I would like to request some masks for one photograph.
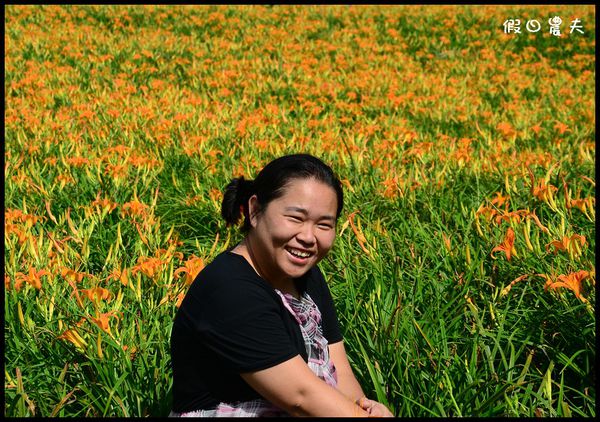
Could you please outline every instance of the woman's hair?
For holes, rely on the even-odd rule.
[[[277,158],[266,165],[258,174],[254,180],[247,180],[242,176],[234,179],[226,186],[222,203],[221,214],[228,225],[235,225],[244,214],[244,223],[241,229],[246,233],[250,228],[250,220],[248,212],[248,200],[253,195],[257,195],[260,212],[264,211],[269,202],[283,195],[288,183],[294,179],[314,179],[334,189],[337,197],[337,207],[336,220],[340,216],[343,206],[343,192],[341,182],[329,166],[319,159],[308,154],[294,154]]]

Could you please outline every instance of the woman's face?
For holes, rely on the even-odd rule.
[[[252,252],[260,273],[270,282],[276,284],[301,276],[320,261],[332,247],[334,242],[337,205],[337,197],[334,189],[325,184],[314,179],[292,179],[288,184],[283,195],[271,201],[261,213],[254,215],[258,205],[256,196],[250,197],[249,206],[252,228],[250,235]]]

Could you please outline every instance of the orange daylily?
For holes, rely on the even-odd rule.
[[[586,213],[587,209],[588,208],[592,209],[594,205],[595,201],[595,197],[587,197],[589,198],[575,199],[569,199],[568,203],[567,208],[571,209],[569,208],[575,207],[579,209],[584,213]]]
[[[136,273],[141,271],[142,273],[151,278],[155,276],[161,266],[168,262],[154,257],[138,257],[138,264],[132,268],[131,275],[135,275]]]
[[[106,149],[107,154],[108,153],[110,153],[114,152],[118,154],[123,155],[131,149],[130,147],[120,144],[119,145],[113,146]]]
[[[20,222],[25,223],[26,227],[31,227],[36,224],[40,220],[42,220],[42,217],[37,216],[30,214],[24,214],[21,210],[17,209],[7,209],[5,212],[5,223]]]
[[[122,215],[139,216],[145,216],[148,206],[136,200],[123,204],[122,211]]]
[[[7,236],[12,233],[16,235],[17,235],[19,244],[22,245],[31,236],[23,230],[18,226],[14,224],[8,223],[6,223],[5,228],[5,236]]]
[[[109,311],[111,312],[103,313],[98,313],[97,318],[93,317],[90,317],[91,321],[104,331],[110,335],[112,335],[110,330],[109,321],[109,317],[113,317],[117,319],[118,322],[119,318],[115,311]]]
[[[87,343],[81,336],[75,328],[68,329],[56,338],[68,341],[75,345],[79,350],[84,350],[87,344]]]
[[[67,157],[65,160],[66,164],[70,165],[68,166],[80,167],[84,165],[88,165],[91,161],[87,158],[83,157]]]
[[[549,233],[549,231],[547,227],[543,226],[539,219],[535,213],[535,211],[534,211],[530,213],[526,216],[532,218],[537,226],[544,232],[547,233]]]
[[[512,255],[516,255],[516,251],[514,247],[514,243],[515,235],[513,229],[509,227],[502,243],[491,250],[491,254],[494,259],[494,252],[499,251],[504,252],[508,261],[510,261]]]
[[[573,234],[571,237],[565,236],[560,240],[556,240],[551,242],[546,245],[546,251],[548,251],[551,246],[554,247],[554,251],[555,253],[561,250],[567,251],[571,255],[578,255],[582,252],[580,250],[586,243],[586,237],[578,234]]]
[[[483,214],[489,222],[490,221],[497,215],[498,215],[498,211],[494,208],[481,205],[480,205],[476,212],[475,213],[477,219],[479,215]]]
[[[542,201],[547,202],[553,203],[553,193],[559,189],[551,184],[549,182],[550,175],[553,170],[557,167],[559,163],[556,163],[549,169],[546,175],[543,179],[538,180],[536,184],[534,175],[532,170],[528,167],[531,183],[531,192],[533,196]]]
[[[112,273],[107,277],[107,281],[112,279],[120,281],[122,285],[126,286],[129,284],[128,273],[128,269],[122,269],[124,270],[117,269],[113,269]]]
[[[568,125],[565,124],[560,122],[558,122],[554,125],[554,129],[556,129],[561,135],[565,133],[565,132],[569,130]]]
[[[538,184],[532,187],[532,192],[533,196],[542,201],[546,202],[551,200],[553,196],[553,192],[555,192],[559,189],[551,184],[546,184],[543,180],[538,182]]]
[[[74,285],[74,283],[80,283],[83,279],[83,277],[88,277],[92,275],[85,273],[77,272],[71,269],[64,267],[61,270],[61,276]]]
[[[499,207],[505,204],[505,208],[508,204],[508,200],[509,202],[510,197],[509,195],[503,196],[500,192],[496,192],[496,196],[495,198],[491,200],[491,204],[494,204]]]
[[[442,236],[444,244],[445,247],[448,252],[451,252],[451,238],[449,237],[444,233],[442,233]]]
[[[178,308],[179,308],[185,296],[185,292],[180,292],[177,297],[177,301],[175,306]]]
[[[49,272],[45,270],[36,271],[33,267],[31,267],[28,274],[20,273],[22,272],[17,272],[15,276],[15,288],[18,292],[21,288],[23,281],[28,283],[37,289],[40,290],[42,286],[41,281],[41,276],[49,275]]]
[[[168,248],[170,249],[165,249],[161,248],[156,250],[155,255],[157,258],[161,258],[167,262],[171,261],[174,258],[181,260],[183,259],[183,253],[179,251],[173,251],[174,247],[172,246]]]
[[[531,127],[532,131],[534,131],[536,135],[538,135],[542,128],[541,127],[539,124],[537,124]]]
[[[94,296],[95,297],[100,300],[106,300],[111,298],[112,297],[112,293],[108,290],[104,288],[98,287],[94,288],[86,289],[81,289],[80,292],[84,294],[89,299],[93,302],[95,300]]]
[[[529,215],[529,211],[527,210],[516,210],[518,211],[506,212],[505,212],[495,217],[495,224],[500,225],[502,220],[509,221],[516,220],[517,224],[521,222],[521,217]]]
[[[402,190],[399,186],[397,176],[392,177],[388,176],[382,183],[383,187],[385,188],[383,192],[383,196],[387,198],[393,198],[397,196],[398,192],[402,192]]]
[[[117,179],[123,178],[127,176],[129,169],[129,167],[124,165],[118,164],[113,165],[113,164],[108,163],[105,170],[105,174],[109,174],[112,178]]]
[[[529,274],[525,274],[518,277],[509,283],[506,287],[502,289],[501,294],[503,296],[507,294],[512,288],[515,284],[529,277]]]
[[[512,125],[510,123],[506,122],[500,122],[496,127],[496,128],[502,135],[506,137],[514,135],[516,132]]]
[[[185,273],[185,284],[190,285],[194,280],[198,274],[204,267],[204,262],[202,258],[193,255],[185,262],[185,266],[178,269],[174,272],[174,276],[178,278],[180,273]]]
[[[100,193],[98,193],[95,200],[91,203],[91,206],[95,207],[99,207],[100,209],[105,210],[110,213],[111,212],[116,208],[117,204],[106,198],[102,199],[100,199]]]
[[[543,275],[547,280],[545,287],[544,287],[546,291],[548,288],[552,289],[556,289],[562,287],[572,290],[575,294],[575,296],[584,303],[588,302],[586,298],[582,296],[582,281],[586,279],[589,275],[589,271],[581,270],[577,272],[564,275],[559,275],[556,282],[554,281],[547,276]]]
[[[366,254],[370,256],[371,254],[369,250],[367,249],[365,245],[367,242],[366,238],[360,228],[357,228],[354,222],[354,218],[359,211],[354,211],[348,215],[348,220],[351,227],[354,233],[361,248]]]

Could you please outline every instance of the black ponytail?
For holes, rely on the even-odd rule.
[[[254,194],[253,189],[254,182],[250,180],[245,180],[243,176],[235,178],[226,186],[223,198],[221,210],[221,215],[228,225],[234,225],[238,223],[243,214],[246,223],[249,219],[247,206],[249,198]]]
[[[335,191],[337,198],[337,205],[336,220],[340,216],[343,206],[343,190],[339,179],[328,165],[316,157],[306,154],[293,154],[278,158],[270,162],[261,170],[253,181],[246,180],[242,177],[233,179],[226,187],[223,199],[221,213],[228,226],[237,224],[243,213],[244,223],[241,230],[247,233],[251,227],[248,206],[248,201],[252,195],[257,195],[257,213],[263,212],[269,202],[283,195],[289,182],[296,179],[314,179],[327,185]]]

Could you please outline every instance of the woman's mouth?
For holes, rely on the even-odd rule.
[[[289,254],[294,262],[303,263],[305,263],[308,259],[314,255],[314,253],[289,247],[284,248]]]

